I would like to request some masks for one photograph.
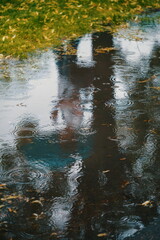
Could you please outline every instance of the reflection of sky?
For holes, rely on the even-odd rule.
[[[148,28],[150,29],[145,33],[143,32],[142,36],[143,40],[142,41],[128,40],[127,38],[128,34],[126,32],[126,40],[125,38],[117,37],[114,38],[114,44],[115,48],[119,49],[119,50],[116,56],[115,54],[113,57],[115,63],[114,70],[114,78],[115,90],[114,88],[115,99],[119,100],[120,99],[124,99],[128,98],[130,91],[140,78],[143,77],[146,79],[148,72],[149,68],[150,60],[152,56],[154,46],[157,45],[160,38],[160,28],[157,27],[156,32],[154,29],[154,33],[152,36],[152,29]],[[135,32],[138,32],[138,28],[137,31]]]
[[[77,49],[77,65],[81,67],[90,67],[94,66],[95,62],[93,60],[93,55],[92,38],[92,34],[86,34],[85,36],[81,38],[80,42]]]
[[[51,102],[53,97],[57,96],[57,90],[58,72],[55,60],[55,56],[51,53],[46,53],[47,56],[43,56],[43,58],[46,57],[45,65],[41,63],[42,59],[35,59],[36,65],[36,71],[34,64],[26,60],[23,64],[22,62],[20,69],[23,69],[23,74],[21,75],[21,79],[18,78],[19,72],[12,74],[12,72],[16,66],[19,70],[18,63],[13,65],[9,66],[11,73],[9,82],[5,82],[5,80],[1,80],[2,84],[1,96],[0,100],[1,110],[1,115],[0,119],[1,123],[1,135],[4,141],[10,142],[13,138],[12,134],[18,123],[26,118],[35,118],[39,123],[39,127],[42,128],[46,125],[46,126],[51,124],[49,116],[49,111],[51,108]]]
[[[136,64],[138,66],[141,60],[146,60],[150,58],[152,54],[153,48],[156,43],[157,47],[160,42],[160,37],[159,39],[160,33],[160,27],[157,25],[154,26],[154,24],[145,29],[145,26],[133,26],[128,30],[124,30],[120,31],[116,38],[115,36],[114,39],[114,45],[119,49],[120,47],[122,55],[126,60],[128,62],[132,64]],[[120,36],[125,36],[123,37],[118,37]]]

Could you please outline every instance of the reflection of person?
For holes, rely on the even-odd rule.
[[[60,134],[61,136],[61,140],[68,140],[73,141],[74,139],[74,132],[75,130],[80,128],[83,120],[83,111],[81,106],[79,97],[77,95],[73,94],[73,97],[60,100],[58,104],[57,104],[55,108],[51,113],[51,117],[54,121],[58,121],[58,116],[61,112],[63,118],[65,122],[65,129],[62,130]]]
[[[93,74],[90,74],[90,69],[84,67],[80,70],[76,62],[76,56],[71,56],[65,55],[57,62],[58,76],[59,81],[58,84],[58,97],[52,103],[52,111],[49,113],[52,120],[53,129],[46,134],[41,133],[41,129],[36,128],[33,132],[37,132],[30,138],[26,136],[23,138],[18,137],[18,142],[21,143],[20,149],[30,162],[41,163],[52,168],[60,168],[65,166],[74,161],[77,155],[80,155],[83,159],[89,156],[91,150],[92,134],[86,132],[90,127],[92,123],[92,113],[93,90],[90,86]],[[17,135],[22,134],[23,130],[23,125],[17,130]],[[84,40],[82,37],[79,44]],[[90,37],[89,41],[91,41]]]

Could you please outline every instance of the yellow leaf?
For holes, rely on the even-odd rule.
[[[42,202],[38,200],[35,200],[31,202],[32,204],[36,203],[41,205],[42,206],[43,206]]]
[[[107,21],[109,22],[113,19],[111,17],[107,17]]]
[[[51,236],[57,236],[57,234],[58,233],[54,232],[49,235]]]
[[[15,196],[17,195],[9,195],[11,196],[6,196],[3,198],[1,198],[1,201],[3,201],[15,199],[21,198],[21,196],[19,195]]]
[[[8,209],[9,212],[17,213],[17,211],[15,209],[9,208]]]
[[[150,88],[158,90],[160,90],[160,87],[150,87]]]
[[[47,40],[51,40],[51,39],[47,37],[47,36],[43,34],[44,39]]]
[[[0,184],[0,188],[6,187],[6,184]]]
[[[109,235],[106,233],[101,233],[96,236],[100,237],[103,237]]]
[[[154,75],[149,78],[145,80],[139,81],[137,82],[141,83],[144,83],[152,80],[156,78],[156,76]]]
[[[6,205],[0,205],[0,209],[4,207]]]
[[[104,48],[100,48],[96,49],[97,54],[98,53],[102,53],[109,52],[113,50],[117,50],[113,47],[108,47]]]
[[[146,207],[150,207],[153,206],[152,202],[149,200],[146,201],[141,204],[141,205]]]
[[[3,36],[2,39],[2,41],[5,41],[6,37],[7,36]]]

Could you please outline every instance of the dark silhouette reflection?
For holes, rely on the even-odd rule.
[[[114,209],[123,201],[124,197],[122,193],[121,186],[125,177],[125,173],[121,164],[118,158],[122,157],[118,150],[116,135],[115,130],[114,109],[108,104],[114,100],[113,91],[113,86],[112,77],[113,71],[112,66],[113,64],[112,59],[112,55],[108,54],[102,54],[96,55],[94,57],[95,64],[90,74],[93,74],[93,85],[95,90],[93,100],[94,104],[93,117],[94,118],[92,126],[96,132],[93,144],[93,154],[88,158],[83,160],[83,174],[79,181],[78,192],[79,193],[72,209],[72,216],[69,225],[70,229],[68,232],[68,238],[87,239],[96,239],[98,234],[99,233],[107,231],[108,237],[114,230],[112,224],[109,224],[109,221],[112,222],[112,218],[118,221],[121,209]],[[93,50],[97,49],[99,46],[103,47],[112,47],[113,45],[111,36],[105,33],[100,33],[92,36],[93,40]],[[85,69],[86,73],[90,70],[89,69]]]

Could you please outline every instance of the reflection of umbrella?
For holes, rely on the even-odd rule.
[[[33,162],[50,167],[51,168],[62,168],[68,165],[76,160],[78,155],[81,158],[86,158],[90,155],[92,147],[92,136],[87,136],[87,138],[84,136],[80,136],[78,140],[76,141],[61,141],[59,140],[57,135],[52,135],[52,136],[44,138],[37,138],[33,139],[32,143],[28,143],[21,146],[20,149],[23,154],[24,154],[26,159]]]

